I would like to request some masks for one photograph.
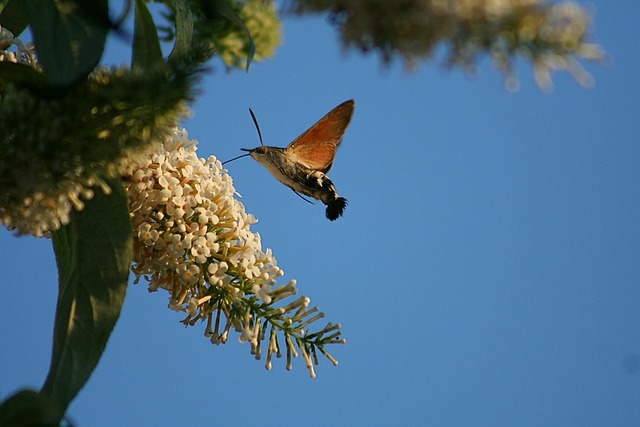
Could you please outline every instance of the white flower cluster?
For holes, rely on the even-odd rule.
[[[134,264],[132,268],[138,280],[143,276],[148,280],[150,292],[161,288],[171,292],[170,308],[188,313],[184,324],[193,324],[198,320],[210,319],[214,311],[223,312],[236,328],[240,326],[229,312],[244,296],[252,294],[266,304],[271,302],[276,278],[284,274],[269,250],[263,252],[259,234],[250,231],[250,225],[257,222],[253,216],[246,213],[243,204],[237,200],[231,177],[225,173],[220,162],[213,155],[206,160],[197,157],[195,140],[189,140],[185,129],[176,129],[157,151],[141,160],[131,162],[125,175],[130,201],[130,212],[134,234]],[[207,328],[209,334],[218,337],[216,321],[216,333]],[[287,286],[295,288],[295,283]]]
[[[37,66],[36,54],[34,45],[31,43],[24,43],[18,39],[7,29],[0,26],[0,62],[9,62],[26,64],[35,67]],[[17,46],[15,51],[6,50],[12,45]]]

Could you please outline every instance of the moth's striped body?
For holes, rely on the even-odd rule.
[[[329,177],[322,172],[307,167],[288,158],[285,153],[285,149],[277,147],[260,146],[250,151],[250,155],[267,169],[276,179],[296,192],[313,198],[321,201],[327,206],[326,215],[328,219],[334,220],[341,216],[347,203],[345,199],[339,196],[335,187]]]

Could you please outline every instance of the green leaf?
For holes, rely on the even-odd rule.
[[[20,0],[21,11],[31,28],[40,60],[53,86],[69,86],[87,76],[97,65],[102,55],[107,34],[111,24],[108,15],[108,0]]]
[[[23,32],[27,25],[26,21],[20,12],[19,7],[18,0],[0,0],[0,26],[7,28],[16,37]]]
[[[252,37],[249,30],[244,22],[234,9],[224,2],[217,2],[215,8],[216,12],[221,15],[240,28],[247,35],[249,42],[249,51],[247,56],[247,60],[246,71],[248,72],[251,63],[255,54],[255,45]]]
[[[192,12],[188,0],[173,0],[173,5],[176,23],[176,37],[173,49],[169,56],[170,61],[175,62],[173,61],[181,62],[181,58],[185,58],[190,50],[194,31],[194,24]]]
[[[59,294],[55,321],[52,360],[48,376],[42,389],[63,412],[89,378],[103,352],[111,332],[119,316],[126,292],[129,269],[132,258],[132,240],[126,192],[118,180],[108,181],[113,193],[107,196],[97,189],[93,199],[86,203],[84,211],[74,212],[71,223],[54,233],[53,241],[59,273]]]
[[[151,14],[143,0],[136,0],[135,11],[134,35],[132,57],[132,68],[136,68],[149,69],[162,63],[163,59],[160,43],[158,37],[157,30]]]

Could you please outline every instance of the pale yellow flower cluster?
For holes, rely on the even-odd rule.
[[[539,86],[546,89],[551,89],[553,85],[550,71],[559,70],[567,70],[575,80],[584,86],[592,86],[593,78],[582,66],[578,61],[578,58],[593,60],[601,59],[604,55],[603,51],[596,44],[584,42],[585,36],[589,30],[590,16],[585,10],[571,1],[552,5],[545,21],[536,31],[543,43],[554,44],[559,48],[554,52],[549,52],[534,58],[534,76]],[[576,55],[566,55],[562,53],[573,51]]]
[[[490,54],[496,66],[505,76],[508,86],[517,87],[514,62],[517,55],[534,63],[537,83],[544,88],[551,87],[550,72],[554,70],[567,70],[583,85],[590,85],[590,77],[578,63],[578,59],[602,59],[603,53],[597,45],[587,41],[591,18],[586,9],[571,1],[548,3],[541,0],[405,0],[399,1],[377,0],[296,0],[293,4],[294,10],[299,13],[328,11],[334,24],[339,27],[344,45],[356,47],[366,52],[378,50],[386,63],[399,56],[410,69],[421,59],[427,59],[436,55],[438,46],[443,45],[448,52],[446,61],[449,65],[462,67],[472,72],[482,55]]]
[[[149,290],[165,289],[171,293],[170,308],[188,313],[184,324],[193,324],[199,320],[209,320],[208,334],[214,342],[225,341],[230,327],[234,326],[238,330],[246,329],[242,324],[244,316],[231,315],[245,296],[252,295],[266,304],[271,304],[276,278],[283,275],[270,250],[263,251],[259,234],[252,232],[249,227],[257,221],[252,215],[246,213],[243,204],[237,200],[231,177],[223,170],[220,162],[213,155],[206,160],[197,157],[197,141],[188,139],[186,130],[177,128],[165,142],[144,161],[140,160],[129,163],[125,175],[130,201],[130,212],[134,234],[134,260],[133,271],[139,280],[143,277],[149,280]],[[223,334],[218,330],[220,311],[226,316],[228,321]],[[215,331],[211,330],[212,315],[216,311],[218,316]],[[295,294],[295,283],[289,283],[287,295]]]
[[[312,378],[316,376],[314,366],[318,362],[318,352],[328,358],[335,366],[339,363],[325,350],[327,344],[344,344],[340,325],[329,324],[313,333],[307,327],[326,316],[315,307],[309,307],[310,299],[304,296],[288,299],[297,294],[296,280],[292,280],[284,286],[276,286],[276,279],[284,274],[270,250],[263,251],[259,235],[249,228],[256,220],[237,199],[232,180],[215,157],[199,159],[196,151],[197,141],[189,139],[185,129],[174,129],[170,136],[150,154],[126,164],[125,179],[130,201],[130,213],[134,235],[134,261],[132,269],[137,277],[136,282],[143,278],[148,281],[150,291],[165,289],[170,293],[170,308],[187,314],[182,321],[187,326],[206,320],[205,336],[214,344],[226,344],[232,327],[238,334],[239,341],[251,344],[251,353],[258,359],[266,352],[266,368],[271,370],[273,357],[281,357],[286,352],[286,369],[292,369],[292,359],[299,356],[303,358]],[[278,332],[284,336],[284,345],[278,339]]]
[[[261,0],[248,0],[242,7],[239,14],[246,26],[253,40],[255,46],[254,61],[259,61],[272,57],[281,42],[281,24],[274,3]],[[224,37],[215,41],[216,48],[226,66],[243,68],[249,51],[249,41],[246,33],[237,28]]]

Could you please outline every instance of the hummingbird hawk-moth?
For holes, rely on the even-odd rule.
[[[279,181],[290,188],[299,195],[305,195],[321,201],[326,205],[326,217],[331,221],[335,220],[342,215],[347,204],[347,199],[339,196],[333,183],[326,174],[332,166],[335,157],[336,151],[349,124],[354,111],[354,100],[349,100],[337,106],[307,130],[299,136],[285,148],[266,146],[262,145],[252,149],[241,149],[249,153],[239,157],[249,155],[265,167]],[[250,109],[252,117],[257,128],[261,144],[262,138],[255,116]]]

